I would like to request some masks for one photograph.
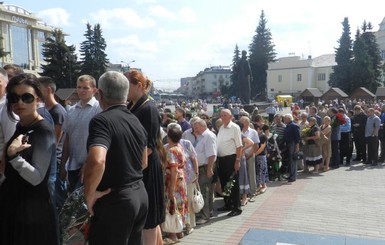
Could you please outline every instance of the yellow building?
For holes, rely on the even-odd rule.
[[[41,64],[44,64],[42,52],[42,46],[44,43],[46,38],[57,28],[44,23],[32,13],[20,7],[13,5],[0,4],[0,15],[1,37],[3,38],[0,42],[1,47],[9,54],[1,58],[2,66],[6,64],[15,64],[20,66],[27,72],[36,73],[41,71]]]

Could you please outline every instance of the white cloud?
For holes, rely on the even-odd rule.
[[[195,23],[197,19],[196,14],[191,8],[185,8],[187,7],[180,9],[179,14],[179,19],[184,22],[189,23]]]
[[[69,26],[70,24],[69,19],[70,15],[65,9],[61,8],[51,8],[53,9],[48,9],[40,11],[36,15],[49,25],[61,27],[62,26]]]
[[[124,48],[132,49],[136,49],[138,51],[154,53],[158,52],[159,50],[158,44],[154,41],[143,41],[136,35],[131,35],[121,38],[114,38],[110,39],[110,44],[111,46],[118,45],[116,46],[121,46]]]
[[[160,28],[158,31],[159,38],[161,39],[165,39],[169,40],[171,39],[175,41],[176,39],[187,38],[191,37],[193,35],[190,30],[167,30],[163,28]]]
[[[128,8],[116,8],[112,9],[100,9],[99,11],[89,14],[94,20],[95,22],[100,23],[101,26],[106,29],[123,29],[128,27],[135,28],[146,28],[155,26],[155,22],[151,18],[147,17],[143,17],[139,16],[135,10]]]
[[[165,8],[165,7],[158,5],[156,6],[150,6],[149,9],[149,13],[153,16],[159,17],[172,20],[176,19],[176,15],[170,11]]]

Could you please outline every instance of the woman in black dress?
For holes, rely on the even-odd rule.
[[[143,232],[144,244],[149,245],[162,244],[162,234],[159,226],[164,220],[165,213],[164,204],[164,186],[162,166],[159,151],[160,136],[161,122],[161,118],[157,108],[153,100],[148,97],[148,92],[151,87],[151,81],[140,72],[134,69],[124,74],[129,80],[128,108],[139,120],[147,132],[148,162],[148,167],[143,170],[143,179],[148,194],[149,206],[146,224]]]
[[[10,117],[14,117],[11,111],[18,115],[20,119],[16,127],[16,131],[7,144],[4,151],[5,159],[5,173],[6,178],[0,188],[0,244],[5,244],[9,245],[18,244],[26,244],[53,245],[58,244],[57,226],[54,213],[54,206],[51,200],[48,188],[48,181],[50,170],[50,163],[56,156],[55,136],[52,126],[39,115],[37,111],[38,104],[41,99],[41,94],[36,77],[23,75],[19,75],[11,79],[7,87],[7,106]]]

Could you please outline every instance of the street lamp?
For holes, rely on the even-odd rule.
[[[123,73],[128,71],[130,68],[130,64],[135,62],[135,60],[133,60],[129,62],[121,61],[122,65],[122,71]],[[125,66],[123,65],[124,63],[125,65]]]

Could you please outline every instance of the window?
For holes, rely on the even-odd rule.
[[[317,76],[317,80],[320,81],[325,81],[326,80],[326,76],[325,73],[319,73]]]
[[[297,74],[297,80],[298,82],[302,81],[302,74]]]
[[[23,68],[27,68],[27,67],[29,63],[29,50],[31,43],[30,44],[31,36],[30,38],[31,32],[31,31],[24,27],[20,27],[15,25],[11,25],[10,28],[12,46],[12,57],[14,61],[15,64],[20,66]]]
[[[278,82],[282,82],[282,75],[278,75]]]

